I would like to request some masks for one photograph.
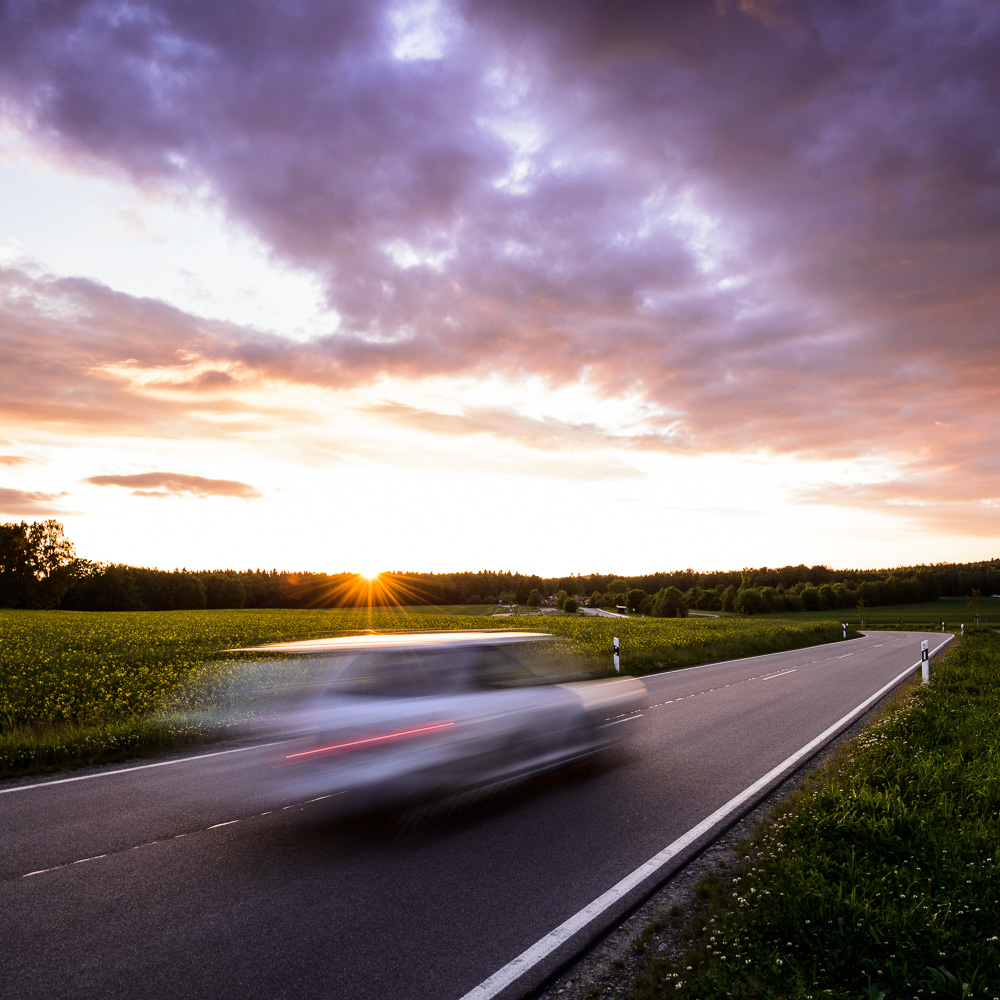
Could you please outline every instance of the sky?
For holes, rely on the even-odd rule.
[[[167,568],[272,568],[329,572],[508,570],[545,576],[797,564],[866,569],[1000,556],[1000,6],[989,2],[749,0],[453,0],[284,0],[204,3],[200,0],[9,0],[0,4],[0,521],[59,519],[81,558]]]

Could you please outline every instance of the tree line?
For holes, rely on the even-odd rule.
[[[628,577],[609,574],[590,574],[554,577],[490,571],[451,573],[387,572],[371,582],[350,573],[334,574],[253,569],[179,570],[169,571],[79,559],[57,520],[0,524],[0,606],[97,611],[122,611],[233,608],[314,608],[389,605],[527,604],[553,600],[564,609],[568,602],[603,607],[621,606],[656,616],[684,616],[691,610],[740,612],[746,614],[844,608],[925,602],[943,596],[964,596],[976,589],[984,594],[1000,593],[1000,559],[971,563],[919,565],[882,570],[836,570],[819,564],[698,573],[690,569]]]

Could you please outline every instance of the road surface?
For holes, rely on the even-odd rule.
[[[0,979],[3,995],[23,1000],[73,998],[349,998],[353,1000],[483,1000],[523,996],[631,908],[831,736],[850,722],[854,711],[919,663],[921,638],[934,650],[951,636],[873,632],[858,640],[681,670],[646,678],[651,704],[629,751],[598,767],[578,767],[484,801],[417,813],[392,831],[339,825],[324,810],[324,802],[268,801],[261,792],[261,773],[274,749],[258,745],[204,751],[134,764],[0,784]]]

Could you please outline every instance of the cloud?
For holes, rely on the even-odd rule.
[[[0,465],[11,467],[27,464],[31,464],[34,460],[25,456],[7,455],[0,455]]]
[[[792,492],[790,498],[797,503],[859,510],[867,513],[890,514],[896,519],[908,521],[926,531],[940,534],[991,537],[1000,534],[1000,461],[986,455],[979,461],[969,461],[965,468],[958,462],[942,467],[920,462],[904,468],[899,476],[874,482],[818,482]]]
[[[413,407],[399,402],[384,401],[361,408],[364,412],[374,414],[410,428],[438,434],[459,436],[478,434],[486,434],[515,441],[540,450],[565,451],[601,448],[631,448],[671,450],[675,447],[666,434],[661,435],[644,433],[640,430],[633,434],[611,434],[597,424],[565,421],[554,418],[537,418],[527,417],[513,409],[496,407],[470,407],[457,414],[448,414]]]
[[[260,497],[261,493],[254,487],[238,481],[210,479],[186,474],[159,472],[151,472],[128,475],[101,475],[89,477],[83,481],[98,486],[119,486],[131,489],[134,496],[153,497],[168,497],[187,493],[201,497],[218,496],[252,499]]]
[[[8,515],[31,515],[35,516],[67,513],[58,506],[57,500],[69,494],[64,493],[56,494],[50,494],[39,492],[30,492],[0,487],[0,511]]]
[[[981,501],[996,492],[975,455],[1000,449],[997,239],[1000,223],[999,8],[985,3],[920,6],[799,3],[500,2],[483,0],[439,4],[421,29],[434,44],[402,43],[394,3],[217,4],[92,2],[62,6],[8,5],[0,20],[0,98],[11,121],[66,162],[173,191],[207,190],[232,220],[259,236],[277,258],[315,273],[343,323],[338,331],[303,344],[267,332],[205,321],[83,281],[3,272],[1,410],[14,419],[127,433],[138,425],[182,435],[240,410],[239,386],[276,380],[336,390],[402,378],[536,375],[551,385],[580,383],[607,399],[627,393],[648,405],[649,421],[625,434],[561,419],[542,421],[489,409],[453,415],[383,409],[381,415],[445,434],[501,434],[542,449],[572,448],[582,441],[719,452],[752,450],[829,459],[884,458],[901,469],[917,456],[967,482]],[[165,377],[159,388],[137,377],[152,371]]]

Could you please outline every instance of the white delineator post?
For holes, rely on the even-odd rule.
[[[615,667],[616,673],[620,672],[620,660],[619,658],[620,646],[618,637],[614,637],[613,642],[614,665]]]
[[[847,639],[846,638],[847,623],[842,623],[843,633],[843,639]]]
[[[924,640],[921,644],[922,677],[922,681],[925,685],[929,683],[929,640]]]

